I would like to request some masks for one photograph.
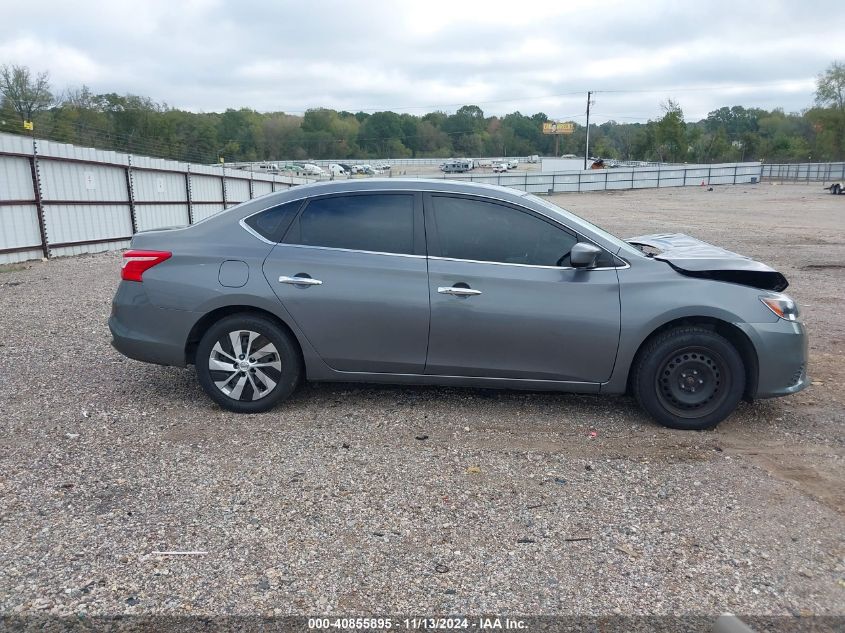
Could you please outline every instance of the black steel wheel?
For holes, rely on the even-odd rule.
[[[697,418],[708,414],[717,409],[730,393],[724,386],[731,383],[730,370],[723,358],[716,352],[710,349],[698,346],[691,346],[674,351],[666,356],[660,363],[661,367],[655,377],[655,387],[658,398],[665,409],[674,415],[683,418]]]
[[[668,427],[689,430],[700,430],[714,427],[731,413],[739,403],[745,388],[745,369],[740,354],[728,340],[713,331],[698,327],[679,327],[660,334],[649,341],[641,351],[636,362],[632,379],[633,391],[640,405],[660,423]]]

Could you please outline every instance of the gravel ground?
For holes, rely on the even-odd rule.
[[[0,561],[0,613],[89,614],[363,614],[408,613],[594,614],[627,613],[845,614],[845,476],[842,426],[845,385],[841,275],[845,262],[845,200],[825,194],[818,185],[765,185],[562,195],[556,201],[624,236],[676,229],[775,264],[789,276],[811,332],[813,388],[791,398],[747,404],[714,432],[684,433],[653,425],[629,399],[447,388],[307,385],[274,412],[248,417],[223,412],[201,393],[192,370],[154,367],[125,359],[111,349],[106,321],[118,278],[119,254],[110,253],[0,268]],[[156,554],[175,549],[207,552],[189,557]]]

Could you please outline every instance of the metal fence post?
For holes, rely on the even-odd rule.
[[[49,258],[50,256],[44,213],[41,186],[40,170],[38,165],[37,142],[33,137],[33,153],[29,160],[30,164],[32,181],[41,243],[41,249],[45,258]]]
[[[253,172],[250,172],[250,178],[248,184],[248,189],[249,199],[253,199],[254,197]]]
[[[578,186],[577,190],[580,194],[581,190],[581,176],[582,172],[580,170],[578,173]]]
[[[129,206],[131,228],[131,232],[133,235],[138,232],[134,193],[133,180],[131,170],[132,165],[131,161],[132,159],[131,155],[128,155],[128,164],[125,168],[125,176]]]
[[[605,175],[604,190],[607,191],[608,189],[608,172],[609,171],[605,170]]]
[[[685,166],[684,170],[683,181],[683,186],[686,186],[687,182],[687,169]]]
[[[735,164],[734,164],[733,183],[735,186],[737,179],[737,170],[738,166]]]
[[[227,193],[225,173],[225,167],[223,167],[221,171],[222,175],[221,176],[221,185],[223,205],[225,211],[227,207]]]
[[[658,167],[658,171],[657,184],[657,188],[661,187],[660,186],[661,178],[661,168],[659,164]]]
[[[712,164],[709,164],[708,167],[707,186],[709,187],[711,182],[712,166]]]
[[[191,179],[190,166],[188,166],[188,170],[185,174],[186,197],[187,201],[188,215],[188,224],[191,225],[194,223],[193,209],[192,192]]]

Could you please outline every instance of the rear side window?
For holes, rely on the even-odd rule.
[[[413,196],[401,194],[339,196],[317,199],[310,201],[285,241],[294,244],[402,254],[412,254],[414,250],[414,219]]]
[[[433,210],[441,256],[456,259],[548,266],[568,266],[568,255],[577,240],[576,236],[528,213],[496,203],[464,198],[433,196]]]
[[[293,202],[287,203],[264,211],[246,218],[244,222],[257,233],[266,239],[273,242],[279,242],[282,238],[293,220],[302,204],[301,199]]]

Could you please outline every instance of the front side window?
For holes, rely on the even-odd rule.
[[[414,250],[414,219],[413,196],[405,194],[375,194],[371,195],[356,195],[321,198],[310,201],[286,239],[287,243],[345,249],[404,254],[412,254]]]
[[[528,213],[496,203],[457,197],[433,196],[433,212],[442,257],[490,262],[550,266],[568,266],[568,257],[573,245],[578,242],[576,236]]]

